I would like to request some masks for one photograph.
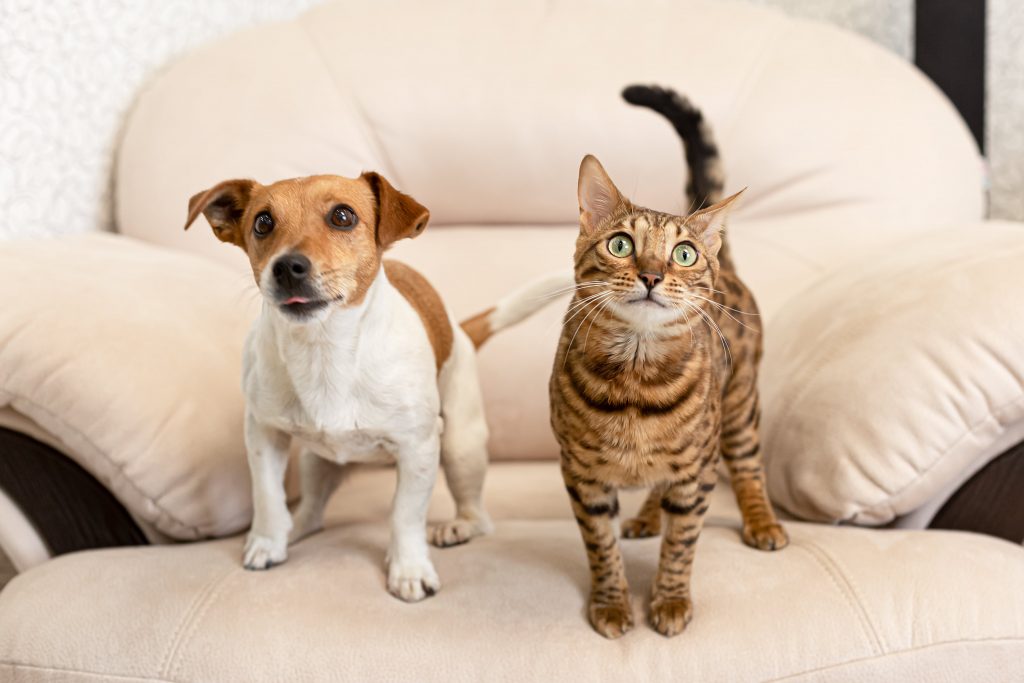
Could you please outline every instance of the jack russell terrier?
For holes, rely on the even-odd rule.
[[[404,601],[418,601],[437,592],[441,584],[428,554],[426,515],[440,460],[456,506],[456,519],[432,526],[429,540],[440,547],[463,543],[492,529],[481,502],[487,435],[474,352],[493,333],[523,319],[545,305],[564,283],[563,277],[538,282],[504,298],[495,307],[457,325],[428,280],[407,265],[381,257],[396,240],[419,235],[428,223],[429,210],[373,172],[351,179],[331,175],[284,180],[265,187],[251,180],[228,180],[190,198],[186,230],[202,212],[218,238],[246,251],[264,306],[247,337],[243,363],[243,386],[246,397],[245,440],[252,479],[254,516],[242,559],[246,569],[266,569],[287,559],[287,545],[321,529],[325,504],[341,480],[345,463],[396,462],[397,476],[387,560],[387,590]],[[291,440],[300,442],[301,501],[292,518],[286,505],[284,478]]]

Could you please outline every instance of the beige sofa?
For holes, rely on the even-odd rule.
[[[1017,544],[978,534],[923,530],[966,480],[1024,438],[1024,316],[1019,314],[1021,227],[983,221],[981,161],[961,120],[931,84],[904,62],[847,33],[744,5],[720,2],[599,4],[577,0],[557,3],[329,3],[290,23],[263,27],[206,48],[165,71],[140,97],[120,146],[115,207],[120,234],[0,248],[0,285],[29,287],[37,296],[12,303],[0,328],[0,422],[66,455],[111,492],[145,537],[147,545],[56,555],[9,496],[0,495],[0,543],[23,571],[0,595],[0,681],[160,680],[165,681],[400,680],[1009,681],[1024,677],[1024,550]],[[662,120],[620,103],[620,87],[637,81],[675,86],[704,108],[720,139],[730,188],[750,188],[729,229],[739,267],[760,301],[767,329],[763,380],[765,444],[773,498],[787,514],[792,545],[779,553],[759,553],[741,544],[737,512],[727,486],[718,487],[698,549],[694,580],[695,619],[684,635],[668,641],[643,625],[619,641],[604,641],[585,623],[586,561],[561,482],[547,418],[546,384],[564,300],[495,339],[479,354],[493,453],[485,497],[497,530],[471,544],[432,553],[444,586],[431,600],[407,606],[385,593],[382,573],[393,471],[361,469],[335,494],[325,531],[294,546],[288,563],[267,572],[246,572],[240,566],[241,536],[250,516],[238,383],[241,338],[257,307],[244,257],[201,230],[181,231],[188,196],[226,177],[249,176],[263,181],[318,172],[380,171],[432,209],[431,228],[392,253],[427,273],[459,317],[476,312],[522,281],[568,267],[575,231],[575,171],[583,153],[595,153],[636,202],[681,211],[684,172],[677,140]],[[658,541],[627,541],[624,554],[640,615],[656,562]],[[430,515],[450,515],[448,497],[439,483]],[[622,509],[635,510],[641,492],[629,492]]]

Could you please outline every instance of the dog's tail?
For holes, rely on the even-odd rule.
[[[571,292],[575,283],[572,273],[548,275],[524,286],[500,299],[496,305],[461,322],[460,325],[467,334],[476,348],[480,348],[484,342],[497,332],[520,322],[538,311],[556,299],[559,294]]]

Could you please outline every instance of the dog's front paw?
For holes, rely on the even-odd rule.
[[[415,602],[434,595],[441,587],[439,578],[432,564],[428,558],[414,561],[403,561],[393,560],[389,563],[387,587],[389,592],[396,597],[407,602]]]
[[[243,566],[248,570],[263,570],[284,562],[287,558],[287,540],[279,540],[250,531],[246,540],[243,553]]]

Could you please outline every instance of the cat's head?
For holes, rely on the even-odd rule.
[[[684,216],[676,216],[636,206],[621,194],[596,158],[588,154],[581,163],[578,187],[580,214],[580,232],[576,243],[575,276],[580,297],[602,294],[616,313],[641,327],[657,326],[689,316],[689,307],[701,304],[701,298],[710,298],[719,272],[718,254],[722,244],[722,230],[727,212],[742,191],[712,206]]]

